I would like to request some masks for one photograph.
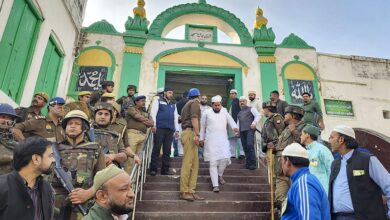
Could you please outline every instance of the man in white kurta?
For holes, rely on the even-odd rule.
[[[227,129],[227,124],[231,127],[238,136],[238,127],[226,109],[222,107],[222,97],[218,95],[212,98],[212,108],[206,111],[202,114],[201,123],[200,140],[204,145],[204,161],[210,161],[210,175],[212,182],[214,192],[219,192],[219,180],[222,184],[226,182],[223,178],[223,173],[226,167],[231,163],[230,159],[230,155],[231,157]]]

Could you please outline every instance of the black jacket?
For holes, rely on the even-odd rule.
[[[17,171],[13,171],[13,172],[0,176],[0,220],[34,220],[34,207],[33,202],[30,196],[27,192],[24,180],[22,178]],[[41,198],[41,205],[43,213],[43,220],[51,220],[53,215],[53,207],[54,197],[52,188],[49,183],[41,178],[38,178],[37,183]]]

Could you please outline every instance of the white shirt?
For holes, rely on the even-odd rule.
[[[238,127],[234,121],[225,108],[222,108],[220,112],[216,113],[211,109],[206,110],[202,115],[201,120],[200,140],[204,141],[204,150],[203,155],[205,161],[213,161],[230,158],[231,155],[230,150],[230,143],[229,145],[227,126],[228,125],[233,129]]]

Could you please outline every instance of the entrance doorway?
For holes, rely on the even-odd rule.
[[[206,73],[195,73],[197,74],[189,73],[166,72],[165,86],[174,89],[175,96],[183,95],[182,94],[192,88],[198,88],[202,95],[206,95],[210,104],[212,96],[218,95],[222,96],[222,103],[225,108],[228,104],[229,95],[228,97],[229,92],[233,87],[234,75],[228,76],[229,75],[221,76],[210,75]]]

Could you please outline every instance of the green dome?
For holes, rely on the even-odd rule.
[[[116,35],[120,34],[115,28],[114,26],[105,20],[103,18],[103,20],[96,22],[90,25],[89,27],[83,28],[83,32],[95,33],[106,34],[112,34]]]

